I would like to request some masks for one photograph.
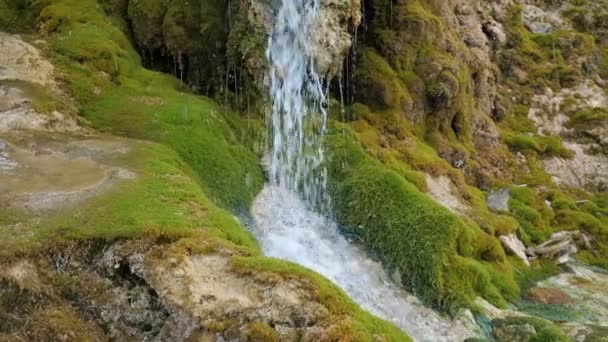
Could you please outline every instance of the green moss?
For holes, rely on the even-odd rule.
[[[505,305],[504,294],[509,298],[516,298],[517,286],[513,280],[506,282],[493,271],[501,268],[507,279],[513,277],[505,263],[504,252],[497,240],[473,225],[469,225],[422,193],[398,174],[382,167],[365,155],[354,139],[348,133],[330,137],[331,162],[330,167],[331,185],[337,219],[347,233],[355,235],[369,248],[380,256],[387,266],[404,274],[404,285],[425,300],[444,310],[448,310],[461,306],[471,306],[476,295],[481,295],[500,307]],[[497,285],[498,281],[505,284],[502,290]],[[458,256],[458,249],[463,254],[471,257]],[[341,167],[348,164],[347,170]]]
[[[567,127],[574,128],[591,128],[603,123],[608,122],[608,109],[600,107],[595,107],[597,108],[583,109],[576,112],[570,117],[570,121],[567,123]]]
[[[518,221],[522,229],[520,232],[522,238],[526,244],[535,243],[540,243],[544,241],[552,234],[553,230],[550,223],[553,218],[553,212],[544,202],[535,189],[525,186],[520,187],[513,187],[511,190],[511,197],[509,205],[514,216]]]
[[[28,2],[27,0],[0,0],[0,30],[7,32],[15,33],[23,31],[31,31],[33,21],[31,15],[27,10]]]
[[[241,334],[241,341],[248,342],[278,342],[279,339],[275,330],[268,325],[263,323],[257,322],[252,322],[246,327],[245,332]]]
[[[541,259],[532,261],[529,267],[523,264],[523,262],[518,259],[512,259],[510,263],[514,265],[515,273],[515,278],[523,292],[524,291],[532,287],[537,283],[560,273],[563,270],[552,260],[547,260]]]
[[[557,136],[543,136],[524,134],[520,134],[507,131],[503,131],[501,137],[502,139],[508,146],[517,151],[533,151],[545,156],[557,156],[565,158],[570,158],[573,156],[573,152],[567,149],[563,146],[563,142],[561,138]]]
[[[392,109],[402,110],[408,107],[408,103],[411,103],[411,97],[388,63],[372,49],[368,48],[361,51],[361,59],[356,70],[356,86],[359,90],[361,100],[376,109]]]

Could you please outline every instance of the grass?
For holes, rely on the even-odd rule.
[[[31,19],[30,13],[26,9],[28,5],[27,0],[0,0],[0,30],[13,33],[14,32],[30,31],[31,29],[28,25],[28,23]]]

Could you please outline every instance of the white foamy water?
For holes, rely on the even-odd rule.
[[[417,341],[460,341],[476,335],[476,327],[472,319],[451,320],[422,305],[418,299],[404,291],[392,281],[380,264],[367,257],[365,251],[352,244],[339,234],[334,223],[307,209],[298,196],[283,188],[274,186],[267,186],[257,197],[252,208],[255,224],[254,233],[260,242],[266,255],[290,261],[304,266],[321,274],[339,286],[356,302],[362,307],[377,316],[392,322],[401,328]]]

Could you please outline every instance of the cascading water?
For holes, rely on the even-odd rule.
[[[319,7],[318,0],[282,0],[276,16],[275,23],[268,41],[267,56],[270,67],[270,93],[271,109],[269,117],[269,130],[272,135],[272,149],[270,165],[270,182],[302,195],[308,204],[318,206],[326,206],[328,199],[326,195],[326,175],[322,165],[324,156],[322,142],[327,126],[326,98],[323,89],[323,81],[315,71],[314,60],[307,49],[311,32]]]
[[[326,189],[327,176],[324,168],[323,138],[327,129],[326,96],[323,87],[323,78],[316,73],[313,55],[310,50],[312,33],[320,7],[319,0],[276,0],[277,5],[274,25],[268,41],[267,57],[270,65],[270,94],[271,108],[268,118],[269,132],[272,137],[269,171],[269,183],[256,199],[252,209],[255,223],[254,232],[267,255],[295,262],[314,270],[331,280],[346,291],[353,299],[370,312],[395,323],[417,340],[424,341],[442,341],[463,340],[474,335],[464,324],[446,319],[424,306],[414,297],[406,293],[388,277],[381,265],[368,258],[363,250],[351,244],[339,234],[336,224],[326,215],[331,209],[330,201]]]

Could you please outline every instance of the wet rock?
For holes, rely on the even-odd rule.
[[[529,289],[526,295],[527,299],[535,303],[540,304],[562,305],[570,303],[572,299],[569,295],[559,289],[551,288],[534,287]]]
[[[18,135],[7,134],[0,142],[0,201],[6,201],[9,208],[24,210],[29,213],[46,213],[60,209],[72,208],[86,200],[105,192],[122,181],[130,180],[136,177],[135,173],[123,167],[123,163],[117,160],[135,144],[126,140],[106,137],[56,136],[52,133],[30,132],[23,131]]]
[[[500,212],[509,212],[510,189],[504,188],[497,191],[493,192],[489,194],[486,200],[488,207],[492,210]]]
[[[349,32],[349,28],[355,28],[361,23],[361,5],[360,0],[351,0],[347,1],[337,0],[321,0],[320,5],[319,14],[313,27],[312,38],[312,44],[309,48],[309,54],[315,61],[316,70],[320,75],[328,74],[332,76],[336,75],[342,68],[342,63],[347,54],[352,42],[352,38]]]
[[[525,264],[529,266],[529,261],[526,252],[526,248],[524,244],[520,241],[514,233],[508,235],[500,236],[499,238],[501,242],[505,249],[513,254],[522,260]]]
[[[608,292],[608,274],[604,271],[590,268],[577,262],[569,262],[565,266],[569,271],[557,275],[538,283],[536,287],[545,288],[556,289],[561,291],[571,298],[571,302],[567,305],[578,314],[574,318],[574,323],[586,325],[601,326],[608,326]]]

